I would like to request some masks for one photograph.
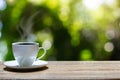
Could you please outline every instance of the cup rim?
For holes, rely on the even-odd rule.
[[[35,45],[39,45],[39,43],[35,42],[13,42],[12,45],[24,45],[21,43],[32,43],[32,46],[34,44]],[[29,46],[30,46],[30,45],[29,44]]]

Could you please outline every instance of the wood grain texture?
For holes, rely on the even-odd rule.
[[[28,70],[24,71],[13,70],[5,67],[1,62],[0,67],[0,79],[45,79],[50,80],[61,79],[59,80],[64,79],[69,79],[67,80],[73,79],[71,80],[80,79],[92,79],[90,80],[97,79],[120,79],[120,61],[49,61],[49,64],[45,67],[32,70]]]

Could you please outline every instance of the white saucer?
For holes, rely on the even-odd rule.
[[[14,61],[8,61],[4,62],[4,65],[9,68],[16,69],[29,69],[40,68],[45,66],[49,63],[48,62],[40,60],[35,61],[32,66],[28,67],[20,67],[17,62],[18,61],[12,60]]]

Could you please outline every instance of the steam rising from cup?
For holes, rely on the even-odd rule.
[[[35,13],[26,20],[25,18],[22,18],[18,27],[17,28],[18,32],[20,33],[21,39],[20,41],[34,41],[35,39],[34,33],[33,35],[32,32],[33,20],[36,16],[36,15],[40,13],[40,11],[39,11]]]

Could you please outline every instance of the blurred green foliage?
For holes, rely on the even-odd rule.
[[[120,43],[120,10],[120,0],[0,0],[5,3],[1,9],[0,7],[0,57],[1,55],[0,60],[13,60],[14,58],[12,52],[11,44],[14,42],[23,41],[30,41],[39,42],[40,46],[44,46],[47,50],[47,55],[42,59],[49,60],[101,60],[120,59],[120,57],[117,57],[116,54],[119,55],[120,51],[120,45],[117,44]],[[41,53],[40,51],[38,55],[42,54]]]

